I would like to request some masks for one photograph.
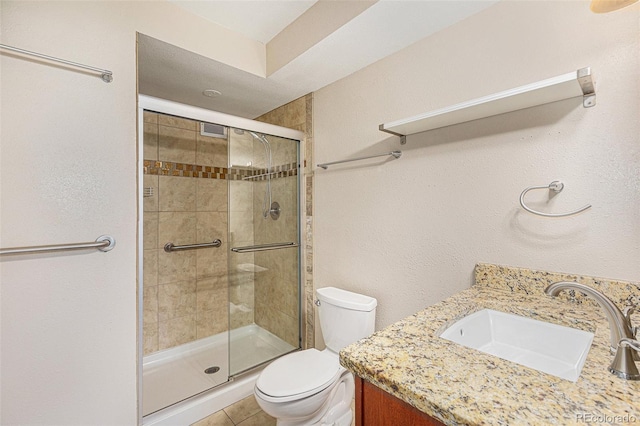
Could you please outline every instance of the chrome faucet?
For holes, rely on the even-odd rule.
[[[610,329],[610,348],[611,352],[616,354],[614,360],[609,367],[609,371],[613,374],[619,377],[630,380],[640,380],[640,375],[634,361],[634,351],[640,350],[640,344],[635,340],[634,329],[631,324],[630,317],[632,310],[625,310],[626,314],[623,314],[617,306],[608,298],[603,294],[596,290],[586,285],[575,282],[560,281],[549,285],[545,290],[546,295],[557,296],[560,291],[565,290],[576,290],[588,296],[597,302],[604,311],[608,320]]]

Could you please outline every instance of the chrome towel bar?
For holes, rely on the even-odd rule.
[[[169,253],[170,252],[196,249],[212,247],[220,247],[222,243],[220,239],[214,239],[212,242],[208,243],[193,244],[183,245],[177,246],[170,242],[166,243],[164,246],[164,251]]]
[[[564,184],[559,181],[552,181],[549,185],[543,186],[535,186],[526,188],[521,194],[519,199],[521,207],[529,212],[540,216],[549,217],[564,217],[574,215],[582,212],[592,207],[590,204],[584,206],[576,210],[564,213],[547,213],[534,210],[527,206],[524,201],[524,197],[529,191],[537,189],[547,189],[552,191],[556,194],[561,192],[564,188]]]
[[[77,250],[95,248],[103,252],[107,252],[113,249],[116,243],[113,237],[106,235],[102,235],[95,240],[95,242],[77,243],[38,246],[18,247],[0,249],[0,255],[28,254],[41,253],[60,251]]]
[[[298,247],[299,244],[292,242],[285,242],[283,243],[274,243],[258,245],[239,247],[235,247],[230,250],[237,253],[243,253],[252,252],[273,250],[287,248]]]
[[[401,151],[391,151],[391,152],[380,154],[368,156],[359,157],[350,159],[331,162],[325,163],[317,164],[317,166],[326,170],[330,165],[333,165],[348,162],[358,161],[373,158],[385,156],[392,156],[397,159],[401,157],[402,153]]]
[[[113,81],[113,74],[111,71],[90,66],[66,60],[42,54],[18,48],[2,44],[0,44],[0,48],[39,58],[72,66],[79,68],[96,72],[101,74],[101,77],[104,82],[109,83]]]

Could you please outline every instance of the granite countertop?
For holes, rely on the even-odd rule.
[[[483,264],[476,265],[476,285],[385,328],[364,339],[345,348],[340,353],[341,364],[350,371],[431,416],[449,425],[501,424],[508,425],[608,423],[627,423],[640,421],[640,381],[622,380],[609,373],[607,369],[613,357],[609,352],[609,325],[600,307],[571,292],[556,298],[544,295],[542,289],[551,282],[563,280],[579,281],[604,292],[622,309],[626,304],[637,303],[640,298],[640,286],[633,283]],[[439,337],[441,331],[461,317],[484,308],[492,309],[593,332],[595,336],[580,377],[575,383],[467,348]]]

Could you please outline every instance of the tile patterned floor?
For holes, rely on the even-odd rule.
[[[192,426],[275,426],[277,421],[262,411],[255,400],[254,396],[250,396],[229,406],[193,424]]]
[[[190,426],[276,426],[276,420],[263,412],[252,395],[229,406],[195,423]],[[351,408],[355,413],[355,400],[352,400]],[[355,426],[355,419],[353,419],[352,426]]]

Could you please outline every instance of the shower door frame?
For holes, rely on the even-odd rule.
[[[138,116],[137,145],[137,213],[138,217],[137,226],[137,256],[138,260],[137,287],[138,296],[137,305],[137,381],[138,403],[138,424],[143,425],[143,413],[142,409],[143,395],[143,317],[143,227],[144,213],[143,204],[144,184],[143,180],[144,160],[144,126],[143,111],[147,110],[205,122],[218,124],[230,128],[237,128],[250,130],[260,133],[298,141],[298,260],[299,312],[299,340],[301,347],[304,347],[304,323],[306,315],[303,275],[305,258],[304,253],[304,217],[302,208],[305,204],[304,175],[304,133],[300,131],[262,122],[153,97],[139,94],[137,112]]]

